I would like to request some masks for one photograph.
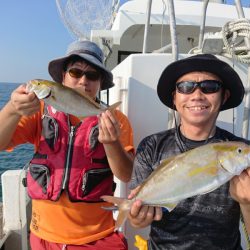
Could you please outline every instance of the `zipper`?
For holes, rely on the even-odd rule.
[[[62,189],[65,189],[66,187],[66,183],[67,185],[69,171],[72,157],[72,153],[74,137],[76,129],[76,127],[74,126],[70,126],[69,140],[67,154],[66,159],[65,170],[63,182]]]
[[[52,120],[54,127],[55,134],[54,139],[54,143],[53,141],[54,144],[52,145],[55,145],[58,138],[58,124],[54,118],[52,118]]]

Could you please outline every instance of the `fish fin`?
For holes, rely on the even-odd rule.
[[[82,96],[88,101],[96,107],[100,109],[101,109],[101,105],[100,104],[96,102],[83,91],[82,88],[73,88],[75,89],[71,89],[76,92]]]
[[[54,95],[50,95],[51,99],[53,99],[53,101],[56,101],[56,97]]]
[[[117,211],[118,210],[118,206],[112,206],[108,207],[102,206],[101,208],[108,211]]]
[[[119,206],[125,199],[117,197],[105,195],[100,197],[102,198],[101,199],[105,200],[104,201],[118,205],[119,208]]]
[[[121,103],[121,101],[119,101],[115,103],[108,107],[107,106],[107,110],[113,110],[117,108]]]
[[[114,231],[120,230],[119,229],[123,224],[127,218],[128,216],[129,210],[120,210],[119,208],[119,213],[115,224],[115,228]]]
[[[81,121],[85,120],[84,119],[88,117],[89,116],[77,116],[77,118]]]
[[[167,165],[167,164],[177,158],[175,157],[177,156],[171,156],[173,157],[168,157],[168,158],[161,161],[160,160],[160,165],[158,166],[163,165],[165,165],[163,166]]]
[[[117,205],[119,209],[118,216],[115,224],[115,228],[114,231],[118,230],[120,228],[127,218],[128,214],[130,210],[131,204],[131,200],[129,200],[117,197],[112,196],[108,196],[104,195],[106,196],[101,196],[101,200],[102,199],[107,202],[112,203]]]
[[[148,179],[153,177],[153,176],[158,174],[158,173],[159,169],[164,168],[168,168],[172,167],[171,164],[168,166],[167,165],[171,162],[179,158],[179,155],[175,156],[169,157],[168,158],[161,160],[159,166],[158,164],[157,169],[158,171],[153,171],[149,177],[148,175],[148,178],[143,181],[141,185],[139,190],[143,188],[143,186],[147,183]]]

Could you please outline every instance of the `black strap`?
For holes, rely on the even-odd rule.
[[[100,159],[96,158],[91,158],[91,162],[93,163],[108,164],[108,161],[106,155],[105,157]]]
[[[37,152],[33,155],[33,159],[47,159],[48,158],[47,154],[41,154]]]

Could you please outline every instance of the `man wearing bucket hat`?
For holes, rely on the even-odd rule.
[[[148,136],[142,140],[138,147],[134,162],[134,167],[130,186],[131,190],[130,199],[134,196],[140,185],[153,171],[161,160],[208,143],[223,141],[243,141],[249,144],[249,142],[230,133],[216,126],[216,121],[220,111],[236,107],[241,103],[244,95],[244,88],[240,78],[233,68],[213,55],[205,54],[199,54],[174,62],[167,66],[162,73],[157,86],[157,94],[164,105],[178,112],[181,124],[176,124],[175,128]],[[250,167],[241,174],[211,193],[193,197],[183,201],[170,213],[158,207],[142,206],[142,201],[136,200],[133,204],[129,216],[130,223],[137,228],[141,228],[151,225],[151,229],[147,245],[148,249],[174,249],[178,250],[215,249],[225,250],[232,249],[242,249],[239,229],[240,211],[241,209],[249,235],[250,232]]]
[[[130,124],[126,116],[117,110],[104,112],[98,117],[87,117],[82,122],[73,116],[58,112],[54,108],[39,101],[33,93],[26,93],[25,85],[20,85],[12,94],[10,100],[0,112],[0,121],[5,125],[0,128],[0,149],[12,149],[18,145],[28,142],[35,144],[35,154],[29,165],[27,183],[28,192],[32,200],[32,216],[30,228],[31,232],[30,241],[32,250],[61,249],[73,250],[90,249],[101,249],[105,250],[112,249],[127,249],[127,244],[123,235],[118,232],[114,233],[114,222],[112,214],[101,207],[106,205],[100,197],[104,194],[113,194],[115,186],[113,179],[114,174],[120,180],[125,182],[129,181],[132,171],[133,149],[133,136]],[[48,70],[53,80],[71,88],[80,88],[98,103],[97,95],[100,90],[104,90],[114,86],[112,73],[103,65],[103,54],[101,50],[95,43],[88,41],[76,41],[69,45],[66,56],[49,62]]]

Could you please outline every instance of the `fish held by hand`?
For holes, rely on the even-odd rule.
[[[179,202],[187,198],[208,193],[216,189],[227,182],[236,175],[240,175],[242,171],[250,166],[250,146],[241,142],[220,142],[218,143],[212,143],[193,149],[181,154],[174,156],[162,161],[154,171],[141,185],[135,197],[129,200],[111,196],[102,196],[101,198],[105,201],[116,204],[119,208],[119,212],[115,228],[116,231],[123,223],[126,219],[133,203],[136,199],[140,199],[143,205],[146,205],[160,207],[164,207],[170,212],[176,207]]]
[[[43,100],[46,104],[50,105],[58,111],[73,115],[81,119],[85,117],[91,116],[95,116],[100,114],[106,110],[112,110],[119,106],[122,102],[118,102],[110,106],[103,105],[96,102],[87,95],[80,89],[73,89],[58,83],[52,81],[40,79],[35,79],[29,81],[26,86],[26,91],[35,93],[38,99]]]

